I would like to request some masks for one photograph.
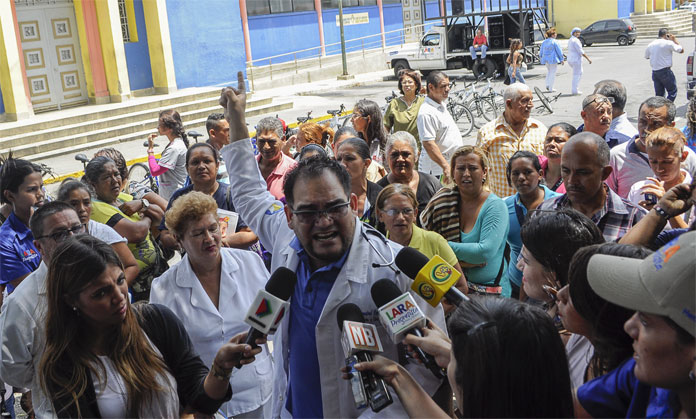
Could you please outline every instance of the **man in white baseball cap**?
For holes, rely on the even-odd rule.
[[[614,370],[583,385],[577,391],[576,413],[583,410],[594,417],[694,417],[696,413],[695,403],[696,395],[695,377],[696,335],[696,230],[683,234],[638,263],[633,259],[604,255],[596,255],[591,258],[587,270],[588,279],[591,287],[601,297],[615,304],[637,311],[625,324],[624,329],[633,339],[634,355]]]

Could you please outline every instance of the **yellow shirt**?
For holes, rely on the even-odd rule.
[[[490,166],[488,170],[488,181],[491,192],[502,198],[513,195],[517,192],[508,184],[505,171],[509,160],[516,151],[527,150],[539,155],[543,154],[544,139],[547,132],[546,125],[535,119],[529,118],[520,135],[515,132],[505,119],[503,114],[496,119],[485,124],[478,132],[476,146],[482,149],[487,155]]]
[[[448,263],[453,266],[458,262],[458,259],[446,240],[439,234],[435,232],[422,229],[415,225],[413,225],[413,232],[409,246],[421,252],[429,258],[438,255],[444,259]]]

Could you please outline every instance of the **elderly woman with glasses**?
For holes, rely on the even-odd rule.
[[[442,186],[438,179],[431,175],[415,169],[417,164],[418,156],[418,149],[416,139],[409,132],[401,131],[388,136],[386,146],[386,156],[391,172],[376,183],[384,188],[390,184],[403,184],[409,187],[415,193],[418,204],[417,207],[419,213],[423,211],[432,197]],[[420,221],[416,218],[416,224],[420,226]]]
[[[401,72],[399,76],[398,87],[402,95],[392,100],[389,104],[384,114],[384,123],[386,131],[396,133],[401,131],[405,131],[411,134],[414,138],[417,144],[416,150],[420,152],[420,144],[418,139],[417,116],[421,106],[425,100],[424,96],[419,94],[421,89],[421,76],[417,71],[411,70],[406,70]]]
[[[412,247],[425,255],[429,258],[438,255],[462,273],[462,269],[455,254],[443,237],[435,232],[423,230],[415,224],[419,211],[415,193],[409,186],[399,183],[394,183],[386,186],[379,194],[376,201],[376,211],[378,220],[386,226],[387,238],[404,246]]]

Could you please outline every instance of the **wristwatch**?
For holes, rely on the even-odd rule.
[[[141,199],[142,204],[142,208],[143,210],[147,210],[149,208],[150,204],[148,200],[144,198]]]

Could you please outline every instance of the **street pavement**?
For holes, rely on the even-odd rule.
[[[552,105],[555,112],[551,114],[542,109],[535,109],[532,116],[547,125],[563,121],[577,126],[581,124],[580,109],[584,96],[591,93],[596,82],[605,79],[615,79],[624,83],[628,91],[628,101],[625,110],[631,122],[636,124],[639,105],[644,100],[654,94],[649,63],[644,57],[645,46],[652,40],[640,39],[633,45],[622,47],[615,44],[595,44],[584,49],[593,64],[584,63],[584,72],[580,86],[583,95],[570,96],[571,70],[568,65],[559,66],[555,87],[561,95]],[[398,93],[397,82],[390,69],[356,75],[353,80],[328,80],[276,89],[254,92],[254,98],[272,97],[279,101],[292,100],[295,107],[277,115],[288,123],[295,122],[297,117],[306,116],[307,112],[312,111],[312,117],[325,116],[328,109],[336,109],[343,103],[349,111],[357,101],[364,98],[373,100],[381,106],[385,104],[385,97],[390,95],[393,91]],[[678,111],[677,127],[683,127],[687,103],[685,90],[686,72],[686,56],[694,47],[694,37],[679,40],[688,53],[673,55],[673,70],[676,76],[679,91],[677,101]],[[44,160],[60,175],[76,172],[81,169],[81,164],[75,161],[71,154]],[[146,156],[143,139],[116,145],[128,161]],[[545,66],[535,66],[524,74],[527,84],[545,91]],[[448,72],[451,79],[472,81],[473,77],[468,70],[455,70]],[[256,123],[265,116],[276,116],[272,114],[248,118],[249,129],[253,130]],[[465,144],[474,144],[476,137],[476,129],[465,140]],[[187,130],[195,130],[205,133],[205,126],[186,126]],[[493,86],[498,91],[502,91],[505,87],[499,79]],[[57,184],[47,185],[49,191],[55,190]],[[88,156],[92,156],[96,149],[83,152]],[[462,88],[464,83],[459,83],[454,89]],[[535,104],[540,105],[539,99],[535,97]],[[165,145],[160,144],[158,151]]]

